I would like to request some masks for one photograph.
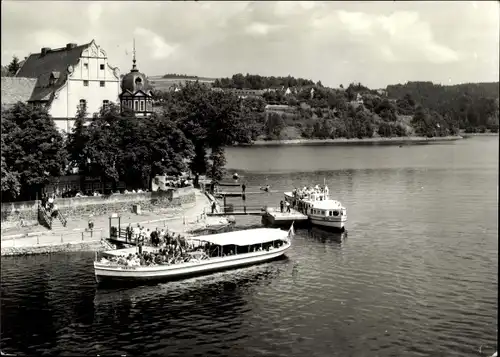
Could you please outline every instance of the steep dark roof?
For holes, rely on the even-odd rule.
[[[83,50],[87,48],[91,43],[82,45],[69,49],[65,47],[64,48],[49,50],[44,56],[40,53],[32,54],[28,57],[16,75],[16,77],[36,78],[37,82],[32,95],[29,101],[49,100],[51,96],[54,92],[65,84],[68,74],[67,70],[69,65],[75,66],[78,62],[82,54]],[[54,85],[49,87],[49,81],[52,73],[59,72],[59,77]]]
[[[1,77],[1,101],[2,107],[12,105],[20,101],[23,102],[27,102],[32,95],[37,81],[35,78],[8,77]]]

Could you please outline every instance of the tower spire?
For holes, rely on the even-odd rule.
[[[136,54],[135,41],[135,37],[133,40],[133,66],[131,71],[134,72],[139,71],[137,70],[136,61]]]

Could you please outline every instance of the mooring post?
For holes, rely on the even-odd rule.
[[[63,243],[63,234],[61,234],[61,243]]]
[[[37,245],[39,245],[39,236],[37,236]]]
[[[84,241],[84,233],[82,230],[81,235],[82,239],[80,240]]]

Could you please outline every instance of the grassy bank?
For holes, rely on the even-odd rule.
[[[350,139],[343,138],[333,139],[301,139],[279,140],[268,140],[270,141],[260,140],[254,141],[252,145],[240,145],[243,146],[270,146],[293,145],[363,145],[367,144],[376,145],[374,144],[387,145],[416,144],[421,143],[441,142],[452,141],[463,139],[462,135],[460,136],[430,137],[432,138],[413,136],[409,136],[405,137],[397,137],[385,138],[381,137],[360,139],[356,138]]]

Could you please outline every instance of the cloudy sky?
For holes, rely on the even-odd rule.
[[[1,4],[2,64],[7,64],[14,54],[22,59],[30,53],[39,52],[41,47],[62,48],[67,42],[86,43],[93,39],[107,51],[110,64],[118,66],[123,73],[131,68],[132,42],[136,38],[137,57],[139,69],[149,75],[169,73],[182,73],[212,77],[230,76],[237,72],[267,75],[289,75],[320,80],[325,85],[336,87],[358,81],[373,88],[414,80],[428,80],[442,84],[487,81],[497,81],[499,77],[499,6],[497,1],[449,2],[263,2],[233,2],[183,1],[169,2],[41,1],[6,1]]]

